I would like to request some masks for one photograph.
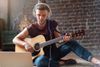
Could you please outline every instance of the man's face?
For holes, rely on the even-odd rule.
[[[46,10],[38,10],[37,8],[36,13],[36,17],[38,24],[43,25],[44,24],[46,19],[48,18],[49,12]]]

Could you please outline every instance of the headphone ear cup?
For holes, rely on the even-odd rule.
[[[36,16],[35,11],[34,8],[32,13],[35,18]]]
[[[49,18],[52,16],[52,12],[50,11],[48,15],[48,19]]]

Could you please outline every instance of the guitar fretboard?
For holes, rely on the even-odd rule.
[[[56,43],[64,38],[62,37],[64,36],[60,36],[60,37],[50,40],[45,42],[40,45],[41,48],[52,44],[55,43]]]

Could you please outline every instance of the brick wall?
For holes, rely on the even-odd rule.
[[[86,34],[85,33],[84,39],[83,37],[80,41],[79,39],[79,42],[82,43],[82,45],[91,50],[94,49],[95,49],[94,52],[95,52],[99,51],[97,50],[100,49],[100,18],[99,20],[100,14],[99,15],[100,11],[100,1],[98,0],[47,0],[47,3],[51,6],[53,14],[51,18],[56,20],[57,22],[58,20],[59,25],[59,29],[63,32],[67,32],[76,31],[82,29],[84,29]]]
[[[100,1],[98,0],[46,0],[46,3],[49,4],[52,10],[53,14],[51,17],[51,19],[55,19],[59,24],[59,28],[61,31],[62,32],[69,32],[76,31],[82,29],[86,30],[85,31],[85,35],[84,38],[83,38],[79,40],[78,40],[82,45],[83,46],[87,48],[91,51],[92,49],[92,52],[99,52],[100,50],[100,18],[99,20],[100,14],[99,15],[100,11]],[[29,3],[25,6],[26,14],[29,15],[31,14],[32,6],[34,6],[33,4],[37,2],[31,2],[34,0],[30,0],[30,5]]]

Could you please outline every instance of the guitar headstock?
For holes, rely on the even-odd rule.
[[[71,37],[74,38],[79,38],[84,36],[85,34],[85,30],[81,29],[83,30],[79,30],[71,33]]]

